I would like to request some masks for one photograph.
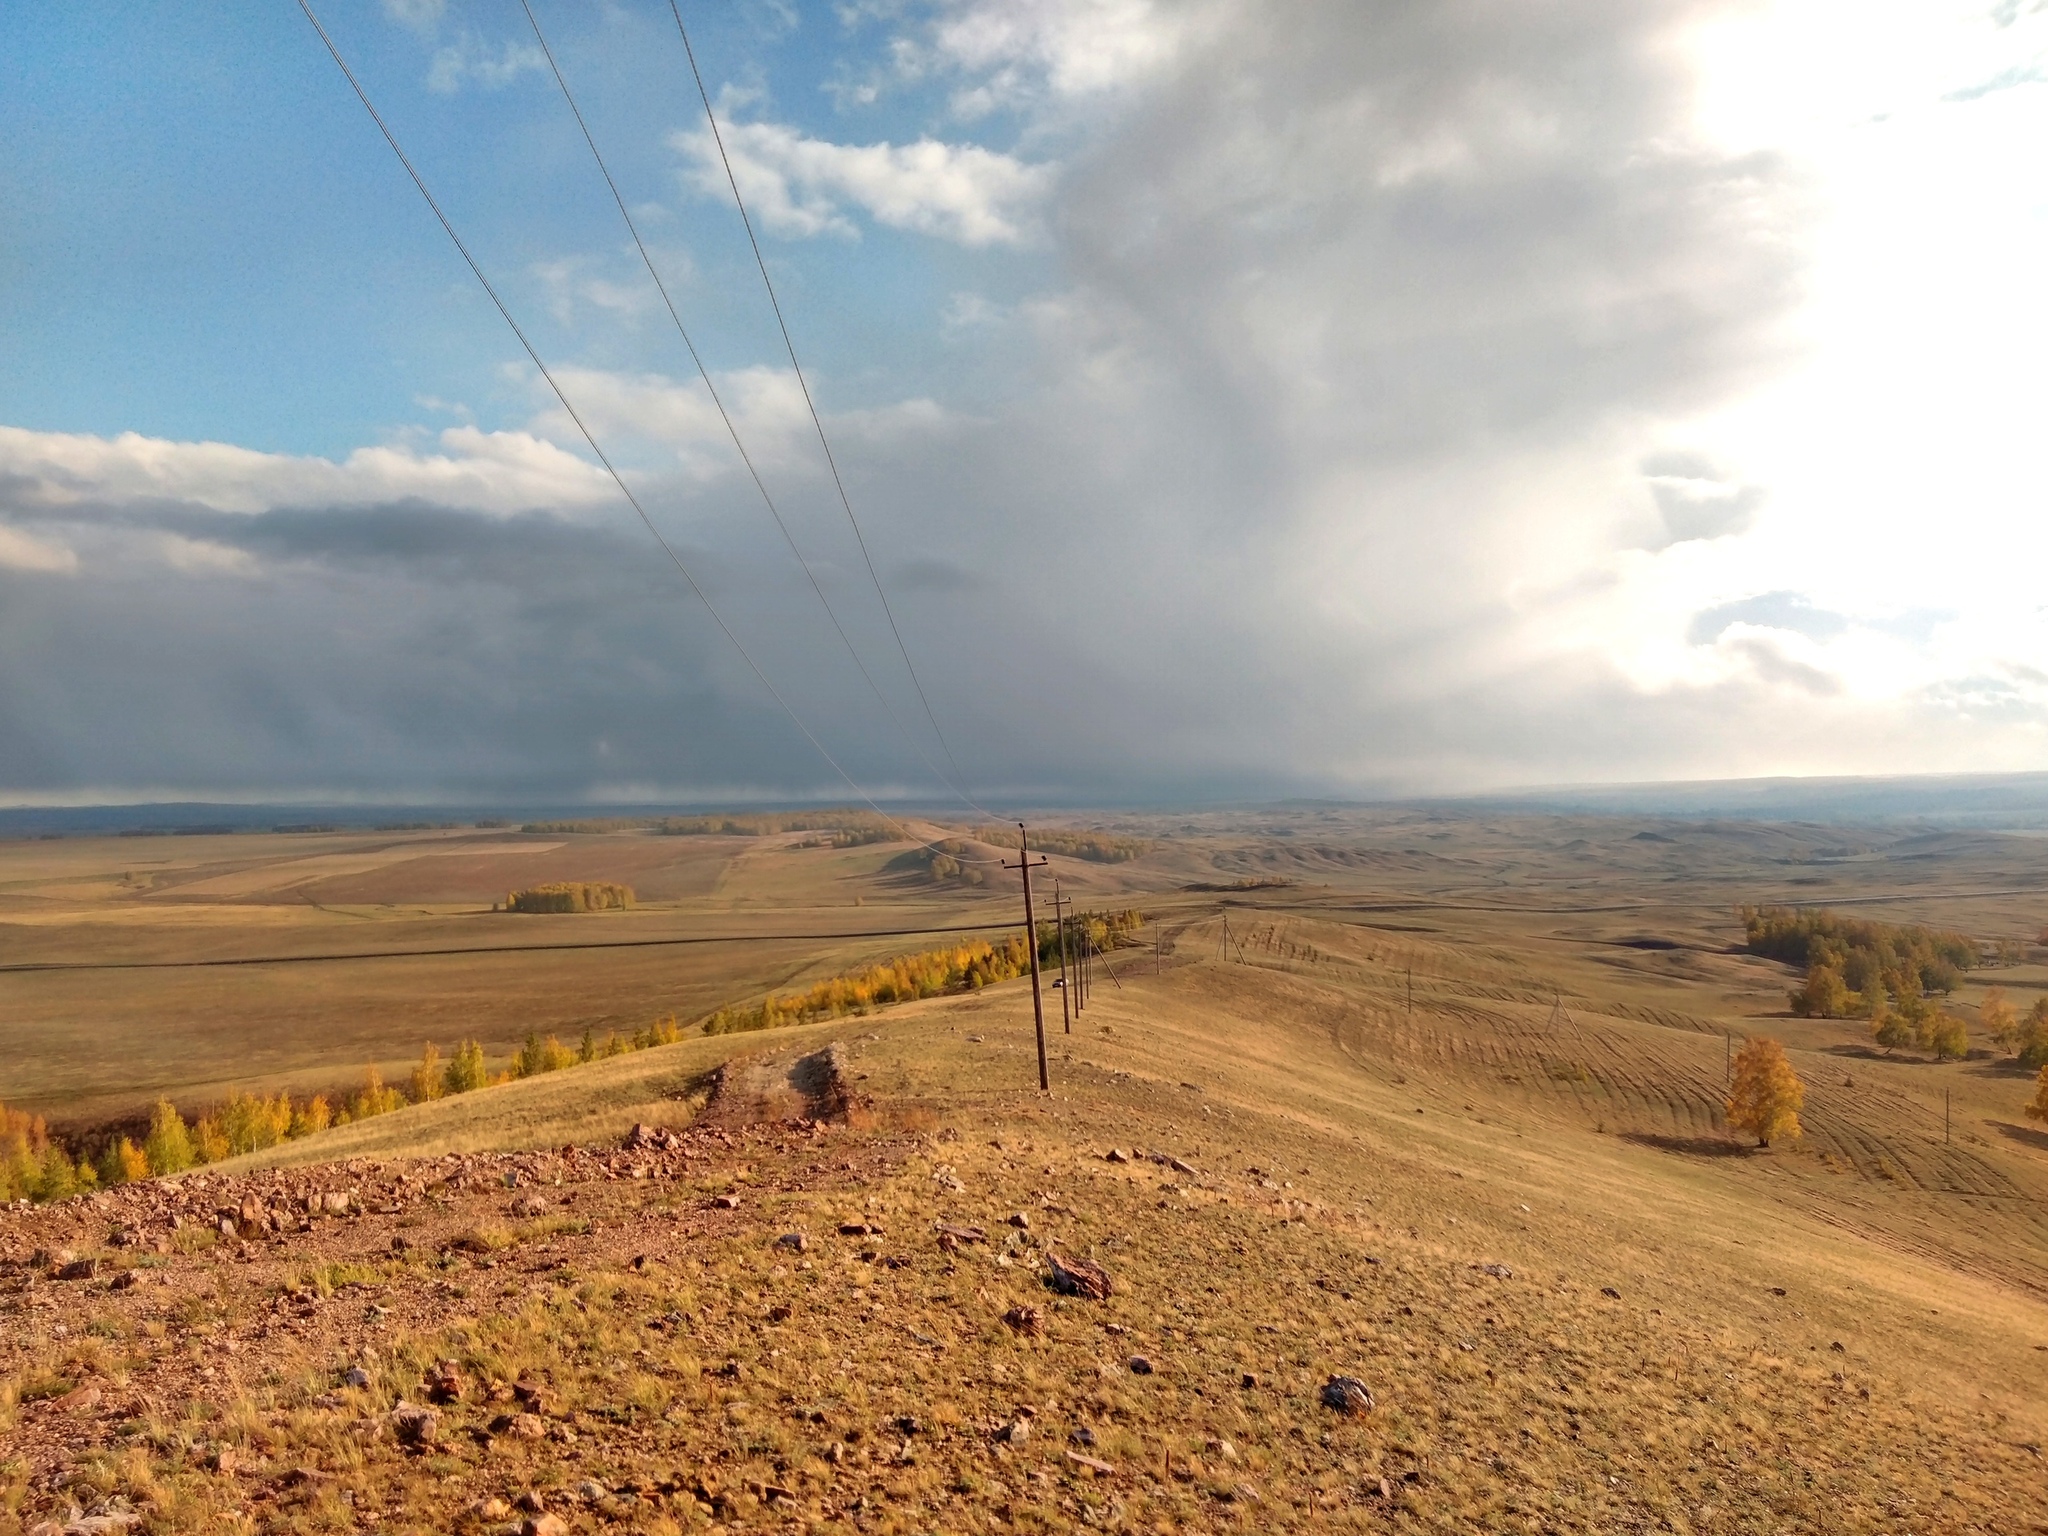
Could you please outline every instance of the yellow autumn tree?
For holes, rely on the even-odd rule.
[[[1776,1040],[1761,1037],[1748,1040],[1734,1062],[1732,1089],[1725,1105],[1729,1124],[1757,1135],[1759,1146],[1768,1147],[1774,1139],[1795,1139],[1802,1134],[1797,1112],[1803,1107],[1804,1087]]]
[[[2016,1051],[2019,1032],[2019,1016],[2001,987],[1988,988],[1979,1008],[1980,1023],[1985,1033],[1998,1049],[2009,1052]]]
[[[2048,1121],[2048,1066],[2044,1066],[2038,1078],[2035,1097],[2025,1108],[2025,1112],[2029,1117]]]

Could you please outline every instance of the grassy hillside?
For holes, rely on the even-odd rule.
[[[100,1277],[14,1291],[0,1350],[11,1509],[134,1508],[161,1530],[486,1530],[553,1515],[569,1529],[1053,1530],[1079,1528],[1755,1531],[2026,1530],[2039,1518],[2048,1310],[2036,1286],[2042,1159],[2031,1146],[1987,1142],[1954,1165],[1877,1094],[1815,1095],[1816,1142],[1918,1153],[1914,1185],[1816,1149],[1751,1153],[1721,1139],[1703,1105],[1721,1042],[1709,1031],[1575,1004],[1553,1025],[1561,986],[1477,949],[1297,917],[1287,940],[1220,962],[1214,919],[1182,924],[1156,975],[1134,955],[1053,1048],[1055,1094],[1037,1095],[1027,991],[1015,984],[805,1031],[688,1042],[410,1110],[293,1145],[289,1156],[350,1161],[200,1178],[190,1209],[350,1188],[361,1211],[281,1234],[100,1249],[144,1283],[116,1292]],[[30,1247],[103,1245],[109,1221],[163,1233],[166,1196],[130,1185],[103,1204],[10,1216],[3,1255],[17,1277]],[[832,1129],[773,1121],[784,1062],[835,1038],[864,1107]],[[1046,1248],[1101,1263],[1116,1287],[1107,1301],[1060,1298],[1046,1287]],[[404,1445],[406,1416],[447,1361],[455,1387],[424,1444]],[[626,1123],[693,1121],[686,1147],[617,1152]],[[1319,1401],[1332,1374],[1363,1380],[1377,1406],[1347,1419]],[[700,1112],[709,1069],[737,1051],[733,1091]],[[1815,1081],[1835,1058],[1795,1042],[1793,1061]],[[1943,1181],[1996,1176],[2003,1192],[1946,1193]]]

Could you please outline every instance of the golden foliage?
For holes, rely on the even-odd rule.
[[[1762,1037],[1749,1039],[1735,1058],[1733,1084],[1725,1108],[1730,1125],[1757,1135],[1759,1146],[1769,1146],[1773,1139],[1796,1139],[1802,1133],[1797,1114],[1804,1104],[1804,1086],[1790,1065],[1779,1042]]]
[[[2031,1118],[2048,1121],[2048,1066],[2044,1066],[2039,1074],[2034,1098],[2025,1107],[2025,1113]]]
[[[186,1124],[176,1107],[167,1099],[159,1099],[154,1107],[149,1130],[144,1145],[150,1173],[157,1175],[178,1173],[190,1168],[196,1159],[196,1152]]]
[[[446,1076],[438,1046],[429,1041],[424,1047],[420,1061],[415,1065],[410,1076],[409,1097],[413,1103],[426,1102],[441,1097],[446,1090]]]

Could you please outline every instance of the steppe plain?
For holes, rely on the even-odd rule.
[[[1877,1051],[1856,1022],[1790,1018],[1787,967],[1741,952],[1737,904],[1799,902],[2021,942],[2023,963],[1971,972],[1956,1005],[1966,1018],[1992,983],[2025,1007],[2048,987],[2048,870],[2040,837],[1992,830],[1299,807],[1172,817],[1059,818],[1151,840],[1145,857],[1112,865],[1055,856],[1044,872],[1084,906],[1142,909],[1148,920],[1069,1034],[1051,992],[1053,1095],[1037,1094],[1027,984],[783,1031],[695,1039],[368,1120],[178,1181],[0,1217],[5,1523],[137,1516],[139,1529],[738,1529],[1403,1528],[1434,1530],[2048,1530],[2048,1135],[2021,1114],[2030,1084],[1986,1050],[1945,1065]],[[932,881],[898,843],[457,830],[52,840],[0,846],[0,1099],[79,1129],[126,1123],[162,1092],[191,1109],[240,1088],[326,1090],[474,1036],[497,1062],[528,1034],[627,1031],[1017,921],[1014,875],[978,888]],[[1720,1124],[1727,1042],[1779,1037],[1809,1088],[1801,1142],[1754,1152]],[[786,1121],[787,1093],[711,1092],[710,1073],[763,1084],[835,1041],[862,1106],[851,1120]],[[628,913],[528,917],[490,910],[509,889],[557,879],[624,881],[641,897]],[[179,1240],[243,1198],[293,1213],[317,1193],[347,1193],[347,1211],[220,1243]],[[1045,1246],[1101,1261],[1117,1282],[1106,1302],[1056,1298],[1043,1286]],[[405,1444],[390,1426],[446,1359],[460,1379],[430,1442]],[[94,1281],[48,1283],[26,1261],[59,1245],[107,1259]],[[497,1430],[512,1384],[543,1385],[540,1437]],[[1317,1396],[1333,1373],[1366,1381],[1375,1410],[1339,1418]],[[678,1128],[675,1148],[620,1150],[638,1122]],[[528,1185],[548,1214],[515,1214]]]

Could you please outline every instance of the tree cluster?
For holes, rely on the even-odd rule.
[[[1138,859],[1151,850],[1153,843],[1143,839],[1090,830],[1050,828],[1030,830],[1030,846],[1034,852],[1049,853],[1100,863],[1120,863]],[[970,830],[970,835],[985,843],[1002,849],[1015,846],[1015,829],[1001,826],[984,826]]]
[[[559,882],[543,884],[508,894],[504,904],[507,911],[522,913],[576,913],[626,909],[634,906],[635,894],[630,887],[610,882]]]

